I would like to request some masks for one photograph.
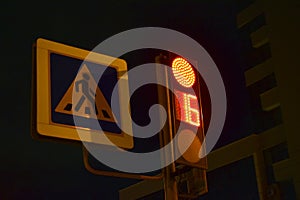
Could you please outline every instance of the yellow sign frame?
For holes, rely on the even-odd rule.
[[[103,134],[99,134],[99,131],[87,128],[55,123],[51,119],[51,88],[50,69],[51,65],[50,60],[50,54],[54,53],[99,64],[110,67],[115,68],[117,71],[118,80],[123,78],[128,84],[128,77],[122,76],[127,70],[127,63],[122,59],[117,58],[93,52],[78,48],[52,41],[41,38],[38,38],[36,42],[36,94],[36,127],[37,133],[41,135],[64,139],[88,142],[99,144],[114,145],[120,147],[129,149],[134,147],[133,139],[131,118],[125,117],[124,109],[120,109],[121,131],[125,125],[127,130],[132,130],[128,133],[122,132],[117,134],[112,132],[105,131]],[[121,87],[123,88],[118,88],[120,106],[126,106],[129,110],[131,105],[120,105],[129,99],[129,87],[127,83]],[[100,136],[92,137],[92,134],[97,134]],[[80,129],[80,138],[77,131],[77,130]]]

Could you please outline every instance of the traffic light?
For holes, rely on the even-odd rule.
[[[171,68],[167,74],[166,72],[166,80],[169,87],[169,95],[166,95],[169,103],[169,120],[171,120],[171,126],[169,130],[173,139],[177,133],[178,134],[173,146],[175,157],[179,158],[174,162],[180,165],[194,167],[203,169],[207,169],[207,161],[206,157],[200,159],[200,152],[201,148],[204,144],[204,125],[202,109],[200,85],[204,84],[198,72],[195,67],[198,67],[196,61],[189,62],[187,59],[172,53],[168,52],[167,55],[160,55],[156,57],[156,63],[164,64]],[[205,151],[205,148],[201,149]]]

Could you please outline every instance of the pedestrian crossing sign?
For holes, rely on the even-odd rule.
[[[90,118],[95,118],[99,120],[109,121],[111,122],[115,122],[112,113],[111,109],[106,100],[104,96],[93,78],[86,65],[84,64],[82,68],[78,72],[77,77],[80,77],[80,80],[76,81],[77,82],[73,81],[61,100],[55,109],[56,112]],[[96,87],[96,97],[98,98],[93,99],[93,92],[91,88]],[[72,104],[72,98],[74,98],[76,103],[74,109],[72,109],[73,105]],[[79,90],[79,84],[82,84],[82,91]],[[77,88],[75,93],[73,95],[73,87]],[[91,115],[91,112],[94,112],[95,115]],[[92,103],[95,102],[95,105]],[[88,87],[85,86],[90,86]]]
[[[122,74],[127,71],[127,65],[124,60],[74,47],[45,39],[40,38],[36,40],[35,49],[35,63],[34,67],[35,75],[35,114],[36,129],[37,133],[44,136],[109,145],[114,145],[124,148],[133,148],[133,138],[131,120],[127,116],[125,112],[130,112],[130,106],[125,104],[129,98],[129,93],[128,78]],[[117,87],[118,98],[116,102],[118,113],[117,117],[113,112],[110,105],[112,93],[115,87]],[[116,84],[121,80],[123,84]],[[77,133],[80,129],[80,135]]]

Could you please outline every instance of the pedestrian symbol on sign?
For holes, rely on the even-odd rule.
[[[90,101],[90,103],[94,102],[94,100],[92,96],[91,95],[92,93],[95,97],[95,93],[94,95],[93,92],[91,88],[89,88],[88,81],[90,78],[90,76],[86,73],[84,73],[82,74],[83,78],[84,79],[76,81],[75,84],[76,92],[80,92],[79,90],[79,86],[81,83],[82,87],[82,93],[83,93],[80,99],[76,105],[75,110],[75,111],[79,111],[79,110],[83,104],[86,98]],[[90,112],[89,107],[86,107],[86,114],[90,114]],[[94,113],[97,114],[97,110],[95,107]]]
[[[112,122],[115,122],[111,109],[100,89],[89,70],[86,64],[84,64],[78,73],[76,81],[74,80],[67,90],[54,111],[58,112],[68,114],[81,117],[90,118]],[[74,99],[75,105],[72,104],[72,97]],[[73,89],[75,86],[75,91],[73,94]]]

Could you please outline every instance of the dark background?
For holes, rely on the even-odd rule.
[[[225,1],[209,0],[199,2],[193,1],[182,3],[171,2],[139,1],[80,2],[46,1],[29,2],[25,1],[8,1],[1,4],[0,13],[1,25],[0,38],[1,50],[1,110],[0,193],[0,199],[60,199],[64,198],[83,199],[118,199],[118,190],[136,182],[136,180],[95,176],[85,170],[82,159],[82,151],[81,146],[56,142],[48,142],[35,140],[31,137],[30,130],[32,63],[32,46],[36,39],[40,37],[65,44],[85,49],[91,50],[99,43],[109,37],[122,31],[134,28],[148,26],[157,26],[177,30],[191,37],[200,43],[210,54],[219,68],[225,83],[228,101],[228,110],[226,123],[221,137],[216,148],[247,135],[253,131],[253,123],[250,112],[243,73],[244,69],[240,57],[240,43],[243,42],[236,27],[236,14],[251,1],[239,1],[231,0]],[[127,63],[130,69],[141,61],[128,56]]]

